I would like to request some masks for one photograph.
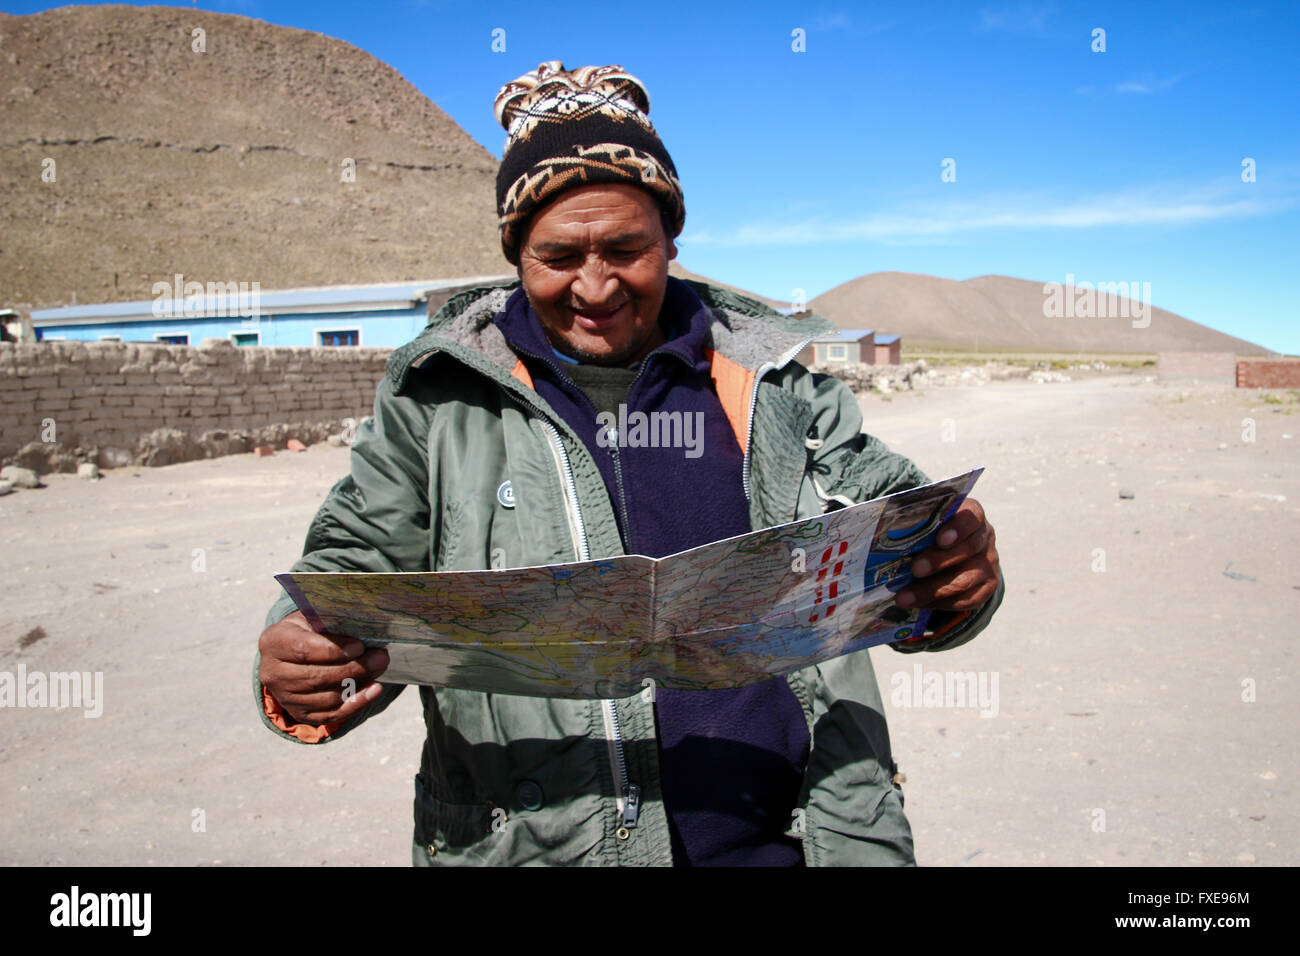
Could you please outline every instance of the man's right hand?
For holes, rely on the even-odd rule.
[[[347,718],[380,696],[382,688],[376,681],[389,665],[389,652],[381,648],[367,650],[362,641],[351,637],[320,634],[311,629],[302,613],[296,612],[264,630],[259,641],[261,682],[294,721],[316,725],[335,722]]]

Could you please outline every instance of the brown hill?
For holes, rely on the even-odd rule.
[[[32,308],[70,303],[150,298],[152,283],[181,274],[200,281],[257,281],[265,289],[509,273],[496,239],[494,191],[497,160],[393,69],[344,41],[251,19],[183,8],[67,7],[22,17],[0,14],[0,307]],[[909,345],[991,349],[1151,352],[1167,349],[1211,349],[1263,354],[1265,350],[1156,308],[1146,329],[1133,329],[1129,319],[1044,318],[1042,284],[992,275],[960,282],[922,275],[879,273],[847,282],[810,302],[810,308],[843,326],[901,333]],[[674,261],[670,271],[681,278],[702,278]],[[345,161],[355,163],[355,182],[342,182]],[[736,288],[777,308],[786,304]]]
[[[1243,354],[1271,354],[1260,346],[1219,332],[1162,309],[1144,305],[1140,320],[1131,301],[1121,302],[1120,297],[1097,292],[1095,314],[1109,317],[1049,317],[1044,314],[1046,298],[1043,283],[1003,276],[986,276],[960,281],[919,274],[884,272],[866,275],[837,286],[810,302],[810,308],[844,328],[869,328],[902,335],[905,345],[916,347],[1047,352],[1071,351],[1133,353],[1152,353],[1166,350],[1231,351]],[[1132,322],[1150,319],[1147,328],[1134,328]],[[1081,293],[1067,286],[1064,295]]]
[[[150,284],[179,272],[200,281],[258,281],[267,288],[510,272],[497,243],[494,192],[497,160],[395,70],[347,43],[314,33],[193,8],[67,7],[27,16],[0,15],[0,192],[0,306],[37,307],[80,302],[151,298]],[[346,159],[355,160],[355,183],[340,182]],[[42,181],[45,159],[53,159],[55,182]],[[195,52],[194,29],[203,29],[204,52]]]

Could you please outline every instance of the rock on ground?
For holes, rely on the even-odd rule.
[[[37,474],[34,470],[14,465],[9,465],[0,470],[0,478],[11,482],[13,487],[33,489],[41,487],[41,483]]]

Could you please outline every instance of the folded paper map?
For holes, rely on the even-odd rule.
[[[632,555],[541,567],[463,572],[373,573],[283,573],[276,576],[317,632],[352,636],[389,651],[390,663],[381,682],[422,684],[495,693],[568,698],[621,698],[651,686],[684,690],[713,690],[744,686],[875,645],[903,640],[924,633],[930,612],[898,608],[893,596],[911,581],[911,557],[933,544],[939,527],[956,511],[984,469],[978,468],[963,475],[791,523],[718,541],[659,559]]]

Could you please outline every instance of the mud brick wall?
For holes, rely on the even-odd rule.
[[[1300,388],[1300,359],[1282,359],[1280,360],[1244,360],[1237,363],[1236,370],[1236,387],[1259,388]]]
[[[1163,378],[1192,377],[1206,379],[1220,379],[1226,382],[1234,381],[1236,366],[1236,355],[1230,352],[1159,352],[1158,357],[1158,373]]]
[[[284,439],[295,437],[307,444],[341,429],[344,418],[360,419],[372,413],[375,394],[390,348],[235,347],[224,342],[196,347],[125,343],[48,342],[31,344],[0,343],[0,458],[45,471],[75,469],[76,459],[94,461],[101,465],[158,464],[250,450],[254,443],[284,446]]]

